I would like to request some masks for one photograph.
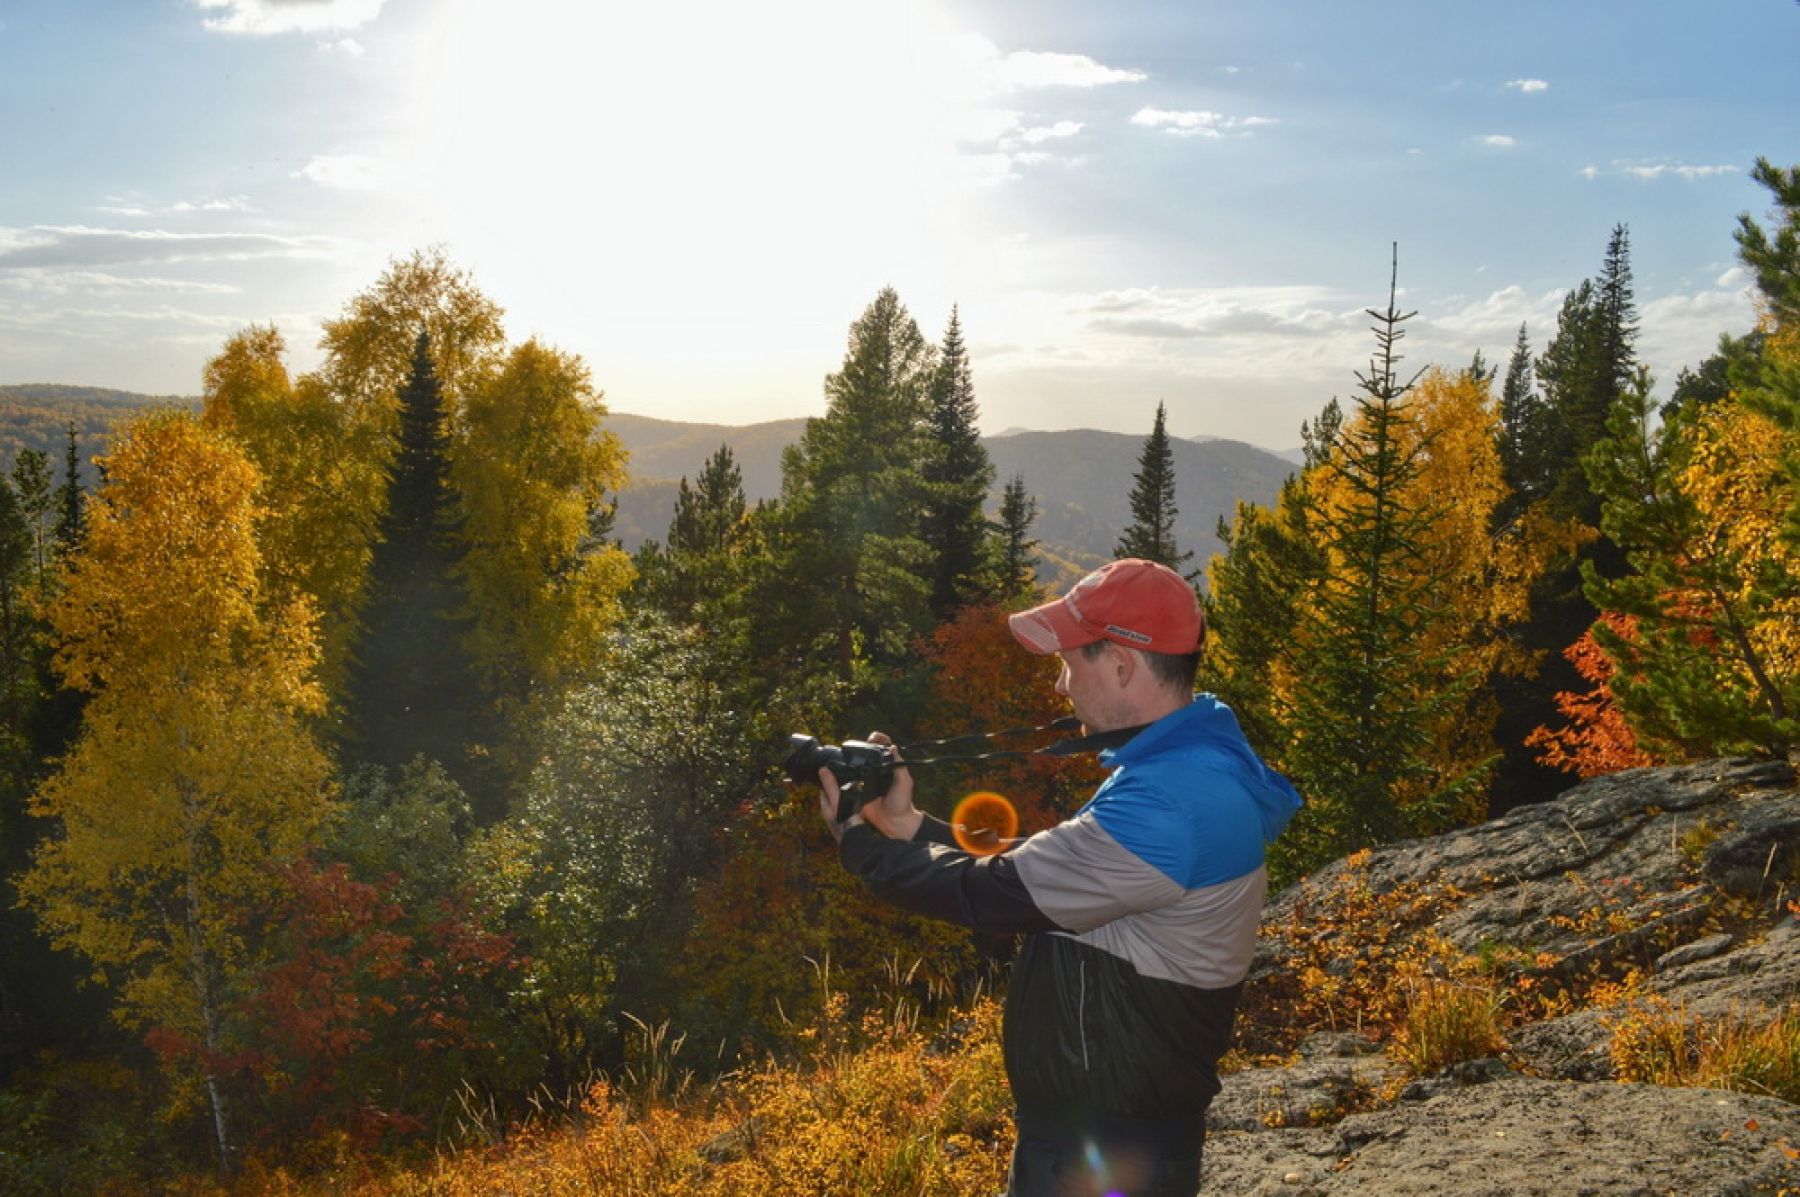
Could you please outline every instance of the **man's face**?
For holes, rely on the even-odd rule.
[[[1106,643],[1091,661],[1082,648],[1058,651],[1062,669],[1055,689],[1069,700],[1074,713],[1090,735],[1132,725],[1122,714],[1124,696],[1119,685],[1114,654],[1124,650]]]

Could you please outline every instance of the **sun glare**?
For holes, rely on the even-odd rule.
[[[688,320],[729,316],[745,302],[808,310],[808,299],[841,326],[841,302],[820,294],[860,280],[868,265],[916,255],[928,244],[929,201],[922,191],[941,128],[925,55],[935,41],[918,5],[845,4],[800,0],[754,6],[723,2],[677,5],[573,5],[527,0],[465,5],[450,29],[430,174],[451,228],[487,253],[549,264],[587,316],[637,320],[678,313]]]

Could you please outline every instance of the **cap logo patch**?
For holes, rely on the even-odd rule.
[[[1108,633],[1137,643],[1147,645],[1152,642],[1152,637],[1141,632],[1109,624],[1105,629]]]

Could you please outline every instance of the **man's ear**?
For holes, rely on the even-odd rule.
[[[1125,646],[1109,642],[1110,653],[1112,660],[1111,665],[1120,688],[1124,689],[1129,686],[1135,673],[1142,663],[1136,651]]]

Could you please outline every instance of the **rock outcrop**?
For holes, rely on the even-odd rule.
[[[1589,1007],[1509,1029],[1506,1052],[1412,1079],[1372,1040],[1353,1033],[1319,1035],[1305,1042],[1289,1066],[1229,1074],[1210,1117],[1203,1194],[1656,1194],[1703,1195],[1800,1193],[1800,1106],[1762,1094],[1619,1083],[1612,1060],[1612,1014]],[[1275,898],[1266,916],[1273,925],[1304,911],[1355,867],[1372,893],[1433,886],[1455,893],[1433,928],[1457,953],[1528,962],[1512,974],[1515,985],[1630,974],[1633,997],[1706,1020],[1793,1007],[1800,999],[1800,928],[1789,911],[1800,873],[1800,787],[1787,763],[1743,760],[1629,771],[1590,781],[1556,799],[1467,830],[1375,849],[1364,861],[1336,863]],[[1259,949],[1251,986],[1295,964],[1277,938]]]

